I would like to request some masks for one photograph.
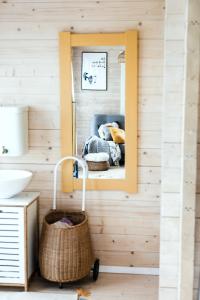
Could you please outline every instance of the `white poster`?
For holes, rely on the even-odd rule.
[[[81,88],[83,89],[81,90],[107,90],[107,53],[105,52],[82,52],[82,70],[81,74],[82,80],[81,79],[82,84]]]

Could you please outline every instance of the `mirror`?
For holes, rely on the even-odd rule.
[[[73,103],[73,146],[73,154],[85,159],[88,165],[88,178],[97,179],[125,179],[125,46],[99,47],[76,47],[72,49],[72,85],[73,95],[72,99]],[[82,178],[82,169],[75,163],[74,170],[74,176],[77,178]]]
[[[61,112],[61,151],[62,156],[67,156],[76,155],[84,158],[87,162],[89,169],[89,175],[87,181],[87,189],[92,190],[122,190],[133,193],[137,191],[137,104],[138,82],[138,42],[137,31],[131,30],[123,33],[87,34],[78,34],[67,32],[60,33],[60,50]],[[71,192],[82,187],[82,173],[80,167],[68,161],[62,164],[62,190],[65,192]]]

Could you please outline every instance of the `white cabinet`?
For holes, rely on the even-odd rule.
[[[4,285],[23,286],[26,291],[28,288],[28,283],[31,276],[35,270],[37,263],[38,233],[38,215],[37,200],[40,194],[33,192],[25,192],[9,199],[0,199],[0,285]]]
[[[26,153],[28,149],[28,107],[20,105],[0,105],[0,156],[20,156]]]

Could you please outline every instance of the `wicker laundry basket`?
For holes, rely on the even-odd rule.
[[[50,281],[58,282],[60,287],[62,287],[62,283],[67,282],[75,281],[83,278],[90,273],[92,264],[94,263],[93,274],[93,278],[95,281],[98,277],[99,269],[99,260],[97,259],[94,261],[91,243],[87,216],[85,212],[85,197],[86,175],[86,164],[81,160],[74,157],[65,157],[58,162],[54,171],[54,193],[53,208],[44,218],[40,242],[39,258],[40,272],[41,276]],[[83,168],[83,188],[82,207],[82,211],[78,212],[56,210],[57,171],[58,167],[64,160],[72,159],[78,161]],[[59,228],[55,222],[59,221],[62,217],[66,217],[71,220],[74,225],[64,228]]]

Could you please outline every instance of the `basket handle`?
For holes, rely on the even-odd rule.
[[[59,165],[64,161],[69,160],[73,160],[78,162],[81,166],[83,170],[83,178],[82,195],[82,211],[85,211],[85,201],[86,183],[86,178],[88,173],[88,169],[87,165],[84,160],[78,158],[74,156],[66,156],[59,160],[54,169],[54,186],[53,203],[53,207],[54,211],[56,209],[57,189],[57,173]]]

